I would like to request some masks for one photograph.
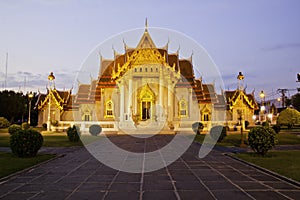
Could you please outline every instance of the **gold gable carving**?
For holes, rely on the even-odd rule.
[[[163,57],[157,49],[151,48],[147,48],[149,49],[139,49],[135,50],[124,65],[120,66],[118,62],[117,72],[114,68],[112,71],[112,79],[115,80],[124,75],[126,72],[135,67],[138,66],[146,64],[159,64],[166,65],[166,61],[165,54]]]
[[[147,64],[162,64],[165,62],[165,58],[155,49],[139,49],[141,50],[136,50],[131,56],[129,60],[129,63],[130,61],[132,66]]]

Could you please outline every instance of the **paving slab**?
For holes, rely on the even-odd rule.
[[[28,171],[26,171],[0,183],[0,199],[44,199],[48,200],[57,199],[135,199],[139,200],[168,199],[185,199],[189,200],[200,199],[300,199],[300,188],[279,178],[264,172],[224,155],[220,149],[213,150],[205,158],[201,159],[197,157],[200,148],[199,144],[193,143],[184,154],[173,163],[161,169],[152,172],[142,173],[129,173],[110,168],[97,160],[83,147],[71,148],[60,148],[56,150],[52,148],[42,150],[47,153],[51,152],[65,155],[50,162],[38,166]],[[121,148],[134,152],[149,152],[157,150],[169,143],[174,136],[168,135],[159,135],[148,138],[137,138],[124,135],[113,136],[112,141]],[[130,164],[134,164],[132,158],[127,158],[124,163]],[[142,159],[141,165],[146,162]]]

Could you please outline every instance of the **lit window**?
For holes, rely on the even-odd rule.
[[[113,104],[112,100],[108,100],[106,103],[105,112],[105,118],[114,118],[113,111]]]
[[[203,114],[203,121],[209,121],[209,114]]]
[[[182,117],[187,117],[188,113],[187,112],[187,104],[185,100],[183,99],[179,101],[179,116]]]
[[[90,115],[86,114],[84,116],[84,121],[90,121]]]

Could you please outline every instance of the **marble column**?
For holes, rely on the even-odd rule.
[[[120,122],[124,121],[124,102],[125,96],[124,87],[124,83],[122,82],[121,81],[119,85],[120,91]]]
[[[133,119],[131,117],[132,114],[131,111],[132,101],[133,103],[132,99],[133,101],[132,92],[132,79],[130,76],[129,80],[129,84],[128,99],[128,106],[127,110],[128,108],[127,114],[128,112],[128,118],[129,120]]]
[[[171,105],[172,101],[172,89],[171,80],[169,80],[168,83],[168,110],[167,108],[168,116],[168,121],[172,121],[172,115],[173,117]]]

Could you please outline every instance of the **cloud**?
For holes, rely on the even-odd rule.
[[[0,72],[0,88],[1,90],[5,89],[19,91],[27,92],[30,91],[35,91],[39,90],[42,92],[46,91],[46,89],[48,82],[47,78],[49,74],[47,73],[40,74],[36,74],[29,72],[23,71],[19,71],[15,73],[11,73],[7,74],[7,81],[6,88],[4,88],[5,86],[5,74],[2,72]],[[75,73],[61,73],[63,72],[55,74],[56,79],[55,80],[55,84],[57,89],[62,90],[66,89],[71,89],[73,86],[75,78]]]
[[[278,50],[287,49],[296,48],[300,48],[300,43],[288,43],[284,44],[278,44],[273,46],[267,47],[262,48],[263,51],[271,51]]]

